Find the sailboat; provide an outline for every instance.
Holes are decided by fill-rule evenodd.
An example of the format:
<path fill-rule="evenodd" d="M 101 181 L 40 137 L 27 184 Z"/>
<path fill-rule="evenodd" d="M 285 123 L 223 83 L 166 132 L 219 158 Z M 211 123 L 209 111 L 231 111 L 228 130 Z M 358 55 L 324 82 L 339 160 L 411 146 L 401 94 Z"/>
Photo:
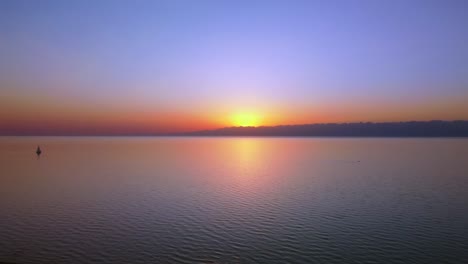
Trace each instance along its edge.
<path fill-rule="evenodd" d="M 38 145 L 36 152 L 36 153 L 38 156 L 41 155 L 42 152 L 39 146 Z"/>

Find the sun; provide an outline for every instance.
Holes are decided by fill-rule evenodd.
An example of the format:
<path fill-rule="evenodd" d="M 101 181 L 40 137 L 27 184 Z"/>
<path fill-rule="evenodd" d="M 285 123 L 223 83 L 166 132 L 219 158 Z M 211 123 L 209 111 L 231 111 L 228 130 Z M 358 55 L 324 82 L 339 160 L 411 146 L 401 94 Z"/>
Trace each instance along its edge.
<path fill-rule="evenodd" d="M 236 126 L 248 127 L 249 126 L 258 126 L 259 124 L 259 118 L 257 115 L 249 113 L 242 113 L 234 115 L 233 120 L 233 125 Z"/>

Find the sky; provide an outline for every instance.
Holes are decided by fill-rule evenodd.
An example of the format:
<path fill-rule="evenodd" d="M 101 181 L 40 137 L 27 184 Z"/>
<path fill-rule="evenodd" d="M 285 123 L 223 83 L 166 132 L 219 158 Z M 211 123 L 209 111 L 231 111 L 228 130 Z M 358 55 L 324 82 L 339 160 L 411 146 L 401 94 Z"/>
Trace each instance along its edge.
<path fill-rule="evenodd" d="M 159 133 L 208 129 L 230 126 L 250 126 L 340 122 L 374 122 L 424 120 L 468 120 L 468 1 L 440 0 L 273 1 L 172 0 L 141 1 L 46 1 L 0 0 L 0 134 L 51 133 Z"/>

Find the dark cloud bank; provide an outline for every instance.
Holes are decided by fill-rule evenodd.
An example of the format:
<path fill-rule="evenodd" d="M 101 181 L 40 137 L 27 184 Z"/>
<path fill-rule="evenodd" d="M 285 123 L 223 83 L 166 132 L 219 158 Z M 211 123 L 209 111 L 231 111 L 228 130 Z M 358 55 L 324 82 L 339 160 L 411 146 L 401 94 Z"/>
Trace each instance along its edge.
<path fill-rule="evenodd" d="M 272 136 L 311 137 L 315 136 L 318 137 L 322 136 L 327 137 L 468 137 L 468 121 L 413 121 L 411 122 L 396 122 L 374 123 L 369 122 L 363 123 L 334 123 L 316 124 L 294 125 L 289 125 L 257 127 L 230 127 L 213 130 L 198 131 L 185 133 L 180 133 L 177 135 L 200 136 Z"/>

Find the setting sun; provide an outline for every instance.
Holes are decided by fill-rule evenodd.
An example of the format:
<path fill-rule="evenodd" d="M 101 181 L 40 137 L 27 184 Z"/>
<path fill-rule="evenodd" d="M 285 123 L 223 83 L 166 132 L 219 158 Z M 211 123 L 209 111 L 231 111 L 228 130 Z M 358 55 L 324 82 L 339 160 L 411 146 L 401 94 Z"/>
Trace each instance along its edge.
<path fill-rule="evenodd" d="M 233 125 L 236 126 L 241 126 L 245 127 L 250 126 L 259 126 L 259 117 L 256 115 L 249 113 L 242 113 L 234 116 L 233 121 Z"/>

